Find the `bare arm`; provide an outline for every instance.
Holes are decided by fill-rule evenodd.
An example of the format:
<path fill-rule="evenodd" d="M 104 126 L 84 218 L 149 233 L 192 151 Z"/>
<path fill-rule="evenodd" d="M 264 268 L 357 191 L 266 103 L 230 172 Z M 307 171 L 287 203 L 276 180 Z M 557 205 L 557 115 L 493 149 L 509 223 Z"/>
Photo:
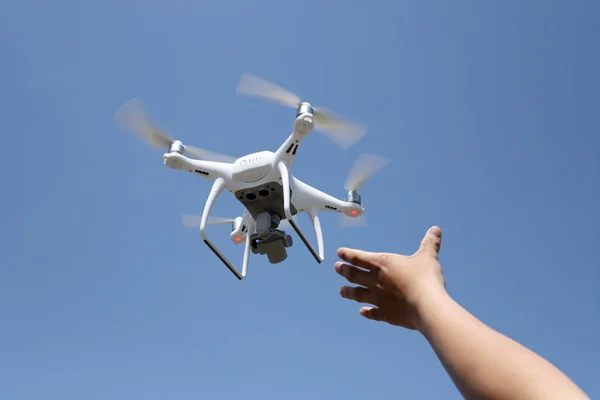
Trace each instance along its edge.
<path fill-rule="evenodd" d="M 417 313 L 417 327 L 429 342 L 452 379 L 465 398 L 472 399 L 576 399 L 589 399 L 586 395 L 566 376 L 554 366 L 533 352 L 511 339 L 488 327 L 463 308 L 443 291 L 424 300 Z"/>
<path fill-rule="evenodd" d="M 420 331 L 431 345 L 457 387 L 466 399 L 518 400 L 523 399 L 589 399 L 586 395 L 565 375 L 550 363 L 518 343 L 485 325 L 453 300 L 447 293 L 438 255 L 441 243 L 441 231 L 434 226 L 426 234 L 418 251 L 410 256 L 386 253 L 373 253 L 352 249 L 339 249 L 338 254 L 345 262 L 336 263 L 336 271 L 350 282 L 361 286 L 355 287 L 342 286 L 341 293 L 343 297 L 375 306 L 361 308 L 360 314 L 369 319 Z"/>

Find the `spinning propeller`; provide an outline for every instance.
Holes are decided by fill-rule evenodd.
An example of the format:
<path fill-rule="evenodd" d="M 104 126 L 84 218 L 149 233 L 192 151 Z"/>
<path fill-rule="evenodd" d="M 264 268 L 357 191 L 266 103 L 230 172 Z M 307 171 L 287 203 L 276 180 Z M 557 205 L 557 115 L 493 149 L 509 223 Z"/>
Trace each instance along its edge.
<path fill-rule="evenodd" d="M 192 215 L 186 214 L 182 216 L 182 223 L 185 227 L 190 228 L 199 228 L 201 223 L 202 215 Z M 236 220 L 236 218 L 229 218 L 215 217 L 209 216 L 207 220 L 207 225 L 233 224 Z M 279 228 L 283 229 L 287 229 L 291 228 L 290 223 L 286 220 L 282 219 L 279 224 Z"/>
<path fill-rule="evenodd" d="M 343 148 L 348 148 L 357 142 L 366 134 L 367 128 L 358 123 L 336 115 L 326 109 L 313 107 L 314 114 L 315 127 Z M 237 86 L 237 92 L 241 94 L 263 98 L 292 108 L 297 108 L 304 103 L 297 95 L 272 83 L 268 82 L 263 79 L 247 73 L 242 75 Z"/>
<path fill-rule="evenodd" d="M 230 237 L 232 241 L 236 244 L 241 244 L 244 240 L 243 234 L 238 230 L 242 222 L 242 217 L 232 218 L 227 218 L 215 217 L 209 216 L 207 220 L 207 225 L 218 225 L 231 224 L 232 228 L 232 232 Z M 200 215 L 182 215 L 182 222 L 185 227 L 192 228 L 199 228 L 201 224 L 202 216 Z"/>
<path fill-rule="evenodd" d="M 348 192 L 348 199 L 357 198 L 360 202 L 360 197 L 358 194 L 359 189 L 377 172 L 388 164 L 391 160 L 383 157 L 371 154 L 362 154 L 355 162 L 346 180 L 344 187 Z M 366 226 L 366 220 L 364 215 L 353 217 L 345 215 L 342 215 L 341 225 L 349 227 L 361 226 L 362 227 Z"/>
<path fill-rule="evenodd" d="M 202 216 L 198 215 L 182 215 L 182 222 L 184 226 L 190 228 L 194 228 L 199 227 L 201 222 Z M 224 218 L 208 216 L 207 223 L 209 225 L 232 224 L 235 222 L 235 218 Z"/>
<path fill-rule="evenodd" d="M 168 148 L 176 141 L 160 128 L 154 124 L 143 108 L 140 98 L 136 97 L 121 107 L 117 112 L 115 116 L 115 121 L 125 129 L 134 135 L 143 140 L 155 148 Z M 192 146 L 180 144 L 184 147 L 186 154 L 198 159 L 209 161 L 229 163 L 234 162 L 237 158 Z"/>

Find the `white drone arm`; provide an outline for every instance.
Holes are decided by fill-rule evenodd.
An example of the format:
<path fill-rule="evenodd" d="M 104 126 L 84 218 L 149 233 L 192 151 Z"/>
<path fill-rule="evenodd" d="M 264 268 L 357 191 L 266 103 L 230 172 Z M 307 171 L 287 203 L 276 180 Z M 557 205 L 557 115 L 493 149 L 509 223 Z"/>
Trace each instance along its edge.
<path fill-rule="evenodd" d="M 185 156 L 176 151 L 171 151 L 163 154 L 163 163 L 172 169 L 186 171 L 201 176 L 210 181 L 214 182 L 219 178 L 231 179 L 233 164 L 221 162 L 193 159 Z"/>
<path fill-rule="evenodd" d="M 276 162 L 283 161 L 288 165 L 292 163 L 301 142 L 314 128 L 314 118 L 307 108 L 306 109 L 299 110 L 299 112 L 294 122 L 293 131 L 286 140 L 275 153 L 276 155 Z"/>
<path fill-rule="evenodd" d="M 301 140 L 296 133 L 292 133 L 275 152 L 276 162 L 283 161 L 289 165 L 293 160 L 296 154 L 299 145 Z"/>
<path fill-rule="evenodd" d="M 294 204 L 299 203 L 302 208 L 310 209 L 314 209 L 314 212 L 334 212 L 349 215 L 353 212 L 357 212 L 358 215 L 363 214 L 364 208 L 359 204 L 339 199 L 324 192 L 314 187 L 309 185 L 295 177 L 292 177 L 294 190 L 298 199 Z"/>
<path fill-rule="evenodd" d="M 225 181 L 222 177 L 218 177 L 214 182 L 205 205 L 200 225 L 200 232 L 204 242 L 211 250 L 239 280 L 245 279 L 247 272 L 247 268 L 249 263 L 251 239 L 251 234 L 255 228 L 255 224 L 254 220 L 250 221 L 248 229 L 248 234 L 246 237 L 245 245 L 242 268 L 241 272 L 223 255 L 209 239 L 206 233 L 206 228 L 209 215 L 215 201 L 225 187 Z"/>
<path fill-rule="evenodd" d="M 314 229 L 315 229 L 319 247 L 319 251 L 317 252 L 302 232 L 293 217 L 291 210 L 291 199 L 290 178 L 289 171 L 285 163 L 280 161 L 278 164 L 279 171 L 282 179 L 284 203 L 284 210 L 286 218 L 292 227 L 311 253 L 318 263 L 322 263 L 324 260 L 324 255 L 323 238 L 321 226 L 316 209 L 312 209 L 307 211 L 311 217 Z"/>

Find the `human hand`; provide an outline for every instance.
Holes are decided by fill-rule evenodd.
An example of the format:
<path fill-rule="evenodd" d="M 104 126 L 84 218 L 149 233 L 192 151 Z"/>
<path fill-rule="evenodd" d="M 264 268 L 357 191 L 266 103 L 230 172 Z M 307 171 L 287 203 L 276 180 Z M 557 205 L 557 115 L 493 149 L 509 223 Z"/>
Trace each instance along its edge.
<path fill-rule="evenodd" d="M 355 249 L 342 248 L 338 249 L 338 256 L 346 262 L 339 261 L 335 265 L 335 271 L 350 282 L 361 286 L 355 287 L 344 286 L 339 290 L 342 297 L 362 303 L 371 304 L 376 307 L 362 307 L 359 312 L 368 319 L 385 322 L 410 329 L 418 329 L 416 320 L 418 308 L 421 302 L 432 296 L 445 291 L 445 283 L 438 257 L 441 241 L 441 229 L 435 226 L 428 230 L 421 242 L 420 248 L 413 254 L 409 256 L 391 253 L 376 253 Z"/>

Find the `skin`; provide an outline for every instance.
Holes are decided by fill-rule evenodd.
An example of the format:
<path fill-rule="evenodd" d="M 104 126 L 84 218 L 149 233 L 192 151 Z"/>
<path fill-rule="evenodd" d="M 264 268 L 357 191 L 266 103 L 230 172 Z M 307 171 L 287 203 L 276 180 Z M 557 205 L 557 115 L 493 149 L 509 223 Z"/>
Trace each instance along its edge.
<path fill-rule="evenodd" d="M 447 372 L 463 396 L 468 399 L 528 400 L 537 399 L 590 399 L 584 392 L 564 374 L 549 362 L 520 344 L 485 325 L 457 303 L 447 293 L 441 265 L 438 258 L 442 236 L 440 228 L 434 226 L 427 231 L 417 251 L 410 256 L 391 253 L 375 253 L 356 249 L 342 248 L 338 250 L 338 256 L 342 261 L 335 263 L 336 272 L 357 286 L 343 286 L 340 290 L 341 297 L 372 305 L 360 308 L 360 314 L 365 318 L 420 332 L 431 345 Z"/>

